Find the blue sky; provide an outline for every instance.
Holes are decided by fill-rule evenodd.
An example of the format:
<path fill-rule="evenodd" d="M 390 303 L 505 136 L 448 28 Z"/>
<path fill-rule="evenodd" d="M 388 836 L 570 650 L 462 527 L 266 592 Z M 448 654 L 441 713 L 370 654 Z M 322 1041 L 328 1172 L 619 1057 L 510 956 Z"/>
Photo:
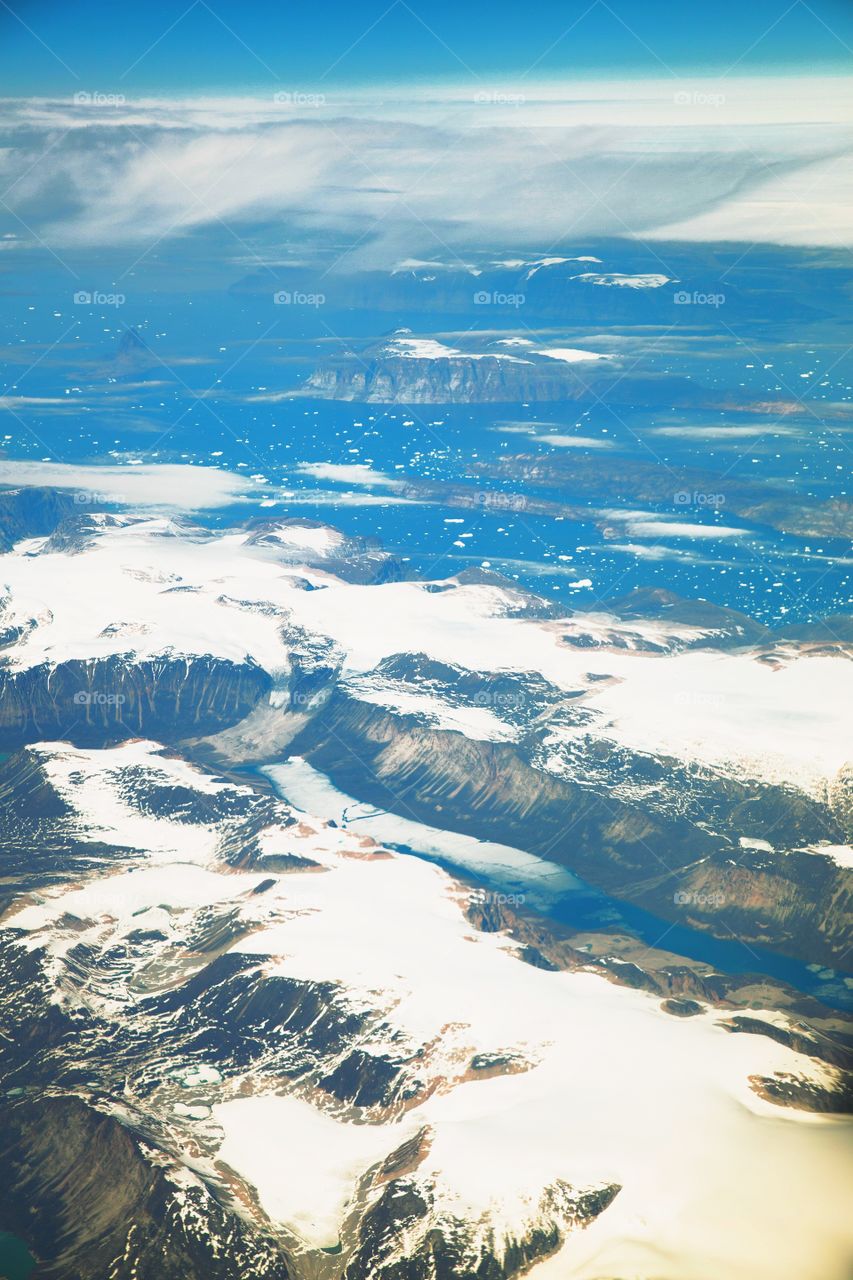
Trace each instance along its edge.
<path fill-rule="evenodd" d="M 540 0 L 528 5 L 499 0 L 329 0 L 267 3 L 227 0 L 153 0 L 131 5 L 91 0 L 0 0 L 0 76 L 5 94 L 46 95 L 69 93 L 80 87 L 137 94 L 249 89 L 277 82 L 311 88 L 318 83 L 368 84 L 464 77 L 618 73 L 655 76 L 701 70 L 719 75 L 735 65 L 739 72 L 781 68 L 816 71 L 853 64 L 853 4 L 848 0 L 749 0 L 717 0 L 703 5 L 674 0 Z"/>

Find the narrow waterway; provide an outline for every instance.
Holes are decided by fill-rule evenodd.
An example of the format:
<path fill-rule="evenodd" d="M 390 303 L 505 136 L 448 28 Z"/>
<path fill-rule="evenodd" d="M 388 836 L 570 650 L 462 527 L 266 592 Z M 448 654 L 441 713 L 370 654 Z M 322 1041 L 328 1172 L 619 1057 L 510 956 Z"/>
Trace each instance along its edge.
<path fill-rule="evenodd" d="M 315 815 L 369 835 L 389 847 L 432 862 L 469 879 L 491 892 L 522 896 L 524 904 L 557 921 L 580 930 L 617 929 L 635 934 L 642 942 L 709 965 L 726 974 L 755 974 L 786 983 L 832 1007 L 844 1010 L 853 1009 L 853 978 L 819 965 L 808 965 L 764 948 L 748 946 L 736 940 L 721 940 L 706 932 L 667 921 L 630 904 L 602 894 L 561 867 L 519 849 L 444 830 L 377 809 L 342 792 L 325 775 L 297 756 L 261 769 L 285 801 Z"/>

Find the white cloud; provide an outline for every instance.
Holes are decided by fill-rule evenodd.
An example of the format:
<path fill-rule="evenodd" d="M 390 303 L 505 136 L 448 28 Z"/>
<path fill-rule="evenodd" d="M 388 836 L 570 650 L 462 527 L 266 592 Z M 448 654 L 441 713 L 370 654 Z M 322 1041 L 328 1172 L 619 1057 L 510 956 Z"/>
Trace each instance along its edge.
<path fill-rule="evenodd" d="M 605 549 L 609 553 L 623 553 L 646 559 L 658 560 L 680 558 L 684 553 L 679 549 L 655 545 L 649 546 L 637 543 L 624 543 L 620 544 L 608 543 Z"/>
<path fill-rule="evenodd" d="M 14 412 L 18 409 L 51 410 L 60 409 L 73 412 L 79 410 L 80 404 L 80 397 L 44 397 L 20 395 L 0 395 L 0 412 L 5 411 Z"/>
<path fill-rule="evenodd" d="M 326 462 L 318 463 L 305 463 L 299 463 L 296 469 L 299 473 L 309 475 L 316 479 L 335 483 L 361 485 L 369 487 L 382 487 L 396 489 L 404 487 L 404 482 L 375 469 L 364 463 L 335 464 Z"/>
<path fill-rule="evenodd" d="M 567 448 L 602 449 L 608 449 L 613 447 L 612 442 L 601 437 L 573 436 L 562 434 L 545 434 L 533 436 L 536 441 L 556 447 Z"/>
<path fill-rule="evenodd" d="M 403 258 L 450 261 L 467 246 L 543 245 L 566 236 L 625 235 L 837 244 L 847 241 L 852 184 L 837 181 L 851 148 L 845 128 L 851 109 L 851 89 L 841 77 L 749 77 L 722 81 L 576 82 L 524 85 L 521 102 L 498 85 L 479 102 L 469 89 L 437 88 L 409 92 L 331 93 L 313 106 L 262 98 L 145 99 L 105 107 L 44 100 L 7 100 L 0 105 L 0 170 L 12 209 L 54 249 L 77 245 L 147 244 L 159 236 L 184 235 L 197 227 L 239 222 L 242 236 L 252 224 L 335 231 L 364 242 L 348 263 L 391 267 Z M 5 229 L 28 241 L 17 222 Z"/>
<path fill-rule="evenodd" d="M 259 496 L 263 487 L 248 478 L 210 466 L 145 464 L 121 466 L 92 466 L 45 462 L 0 461 L 0 485 L 19 487 L 48 486 L 77 493 L 95 505 L 129 505 L 173 511 L 195 512 L 210 508 L 224 507 Z"/>
<path fill-rule="evenodd" d="M 627 524 L 628 533 L 633 537 L 666 538 L 692 538 L 715 539 L 742 536 L 746 531 L 742 528 L 718 525 L 707 525 L 689 522 L 673 522 L 662 520 L 650 520 Z"/>
<path fill-rule="evenodd" d="M 773 423 L 772 433 L 768 433 L 764 427 L 759 425 L 737 425 L 709 426 L 695 425 L 668 427 L 657 427 L 650 430 L 650 435 L 680 439 L 688 442 L 694 440 L 718 440 L 722 441 L 748 438 L 758 439 L 769 434 L 773 437 L 786 434 L 792 434 L 792 428 Z"/>
<path fill-rule="evenodd" d="M 424 505 L 423 500 L 384 493 L 380 494 L 349 490 L 320 490 L 306 489 L 297 491 L 283 491 L 280 499 L 282 506 L 289 507 L 297 505 L 308 506 L 356 507 L 379 506 L 383 507 L 407 505 Z"/>
<path fill-rule="evenodd" d="M 722 240 L 752 242 L 774 241 L 795 245 L 825 244 L 849 245 L 851 241 L 851 212 L 853 208 L 853 168 L 850 149 L 845 149 L 841 154 L 774 175 L 752 188 L 736 194 L 723 204 L 683 220 L 668 223 L 649 232 L 650 238 L 681 240 Z"/>

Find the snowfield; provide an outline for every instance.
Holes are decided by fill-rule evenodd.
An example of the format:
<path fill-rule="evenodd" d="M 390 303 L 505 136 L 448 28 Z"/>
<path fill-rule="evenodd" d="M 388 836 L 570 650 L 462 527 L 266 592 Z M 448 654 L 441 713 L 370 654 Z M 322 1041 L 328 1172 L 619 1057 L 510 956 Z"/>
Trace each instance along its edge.
<path fill-rule="evenodd" d="M 610 359 L 610 356 L 600 353 L 575 348 L 558 347 L 552 348 L 539 349 L 534 353 L 570 364 Z"/>
<path fill-rule="evenodd" d="M 345 1008 L 365 1019 L 349 1048 L 401 1063 L 419 1085 L 409 1107 L 391 1116 L 341 1106 L 317 1089 L 298 1087 L 268 1059 L 263 1072 L 224 1071 L 201 1055 L 170 1073 L 193 1093 L 176 1105 L 173 1094 L 123 1098 L 162 1117 L 191 1167 L 214 1179 L 229 1170 L 252 1189 L 268 1219 L 307 1251 L 336 1248 L 348 1217 L 371 1203 L 372 1170 L 418 1132 L 428 1135 L 408 1176 L 432 1201 L 427 1228 L 450 1231 L 461 1221 L 473 1225 L 470 1266 L 487 1239 L 498 1254 L 538 1224 L 548 1194 L 567 1185 L 579 1191 L 617 1184 L 621 1191 L 589 1229 L 570 1232 L 556 1257 L 540 1265 L 537 1275 L 592 1280 L 603 1275 L 656 1275 L 665 1280 L 841 1280 L 850 1229 L 843 1187 L 851 1164 L 850 1121 L 765 1103 L 750 1086 L 751 1077 L 785 1073 L 821 1084 L 832 1070 L 759 1034 L 730 1034 L 710 1007 L 688 1020 L 669 1016 L 654 997 L 587 972 L 551 972 L 522 962 L 517 944 L 503 932 L 480 932 L 465 916 L 468 892 L 444 870 L 411 856 L 386 853 L 364 836 L 329 827 L 305 811 L 295 826 L 270 828 L 261 844 L 266 851 L 300 849 L 320 864 L 271 877 L 223 865 L 214 849 L 192 866 L 182 859 L 179 822 L 172 842 L 154 830 L 151 851 L 139 847 L 140 819 L 103 800 L 122 788 L 119 763 L 156 780 L 172 767 L 156 744 L 130 743 L 114 750 L 81 752 L 49 765 L 62 788 L 72 763 L 88 780 L 70 799 L 82 823 L 93 802 L 129 854 L 113 873 L 92 873 L 83 885 L 57 889 L 8 918 L 28 947 L 46 947 L 60 966 L 68 945 L 87 945 L 105 965 L 132 925 L 171 931 L 161 956 L 182 954 L 194 922 L 227 903 L 245 926 L 230 952 L 258 958 L 258 978 L 332 985 Z M 139 996 L 123 970 L 98 999 L 120 1021 L 139 1028 Z M 204 797 L 225 785 L 180 764 L 174 778 Z M 474 1058 L 507 1063 L 506 1072 L 476 1077 Z M 75 964 L 66 991 L 76 1005 L 81 999 Z M 190 975 L 172 962 L 170 990 Z M 59 967 L 58 999 L 66 987 Z"/>
<path fill-rule="evenodd" d="M 581 694 L 594 722 L 589 732 L 633 749 L 697 762 L 729 775 L 790 784 L 816 795 L 852 755 L 845 706 L 853 705 L 853 664 L 841 654 L 809 654 L 791 645 L 768 661 L 753 649 L 681 651 L 687 641 L 714 638 L 707 630 L 653 621 L 622 621 L 605 613 L 577 614 L 562 622 L 508 617 L 518 601 L 509 587 L 472 583 L 435 593 L 414 581 L 361 586 L 341 581 L 323 566 L 340 545 L 337 530 L 284 524 L 258 545 L 243 530 L 213 534 L 158 518 L 135 520 L 105 520 L 73 554 L 50 550 L 42 539 L 21 543 L 1 560 L 0 581 L 8 598 L 2 621 L 22 628 L 21 638 L 5 652 L 10 670 L 124 654 L 130 661 L 159 656 L 209 655 L 261 665 L 280 687 L 290 668 L 281 626 L 288 622 L 341 645 L 347 674 L 369 674 L 384 657 L 414 652 L 480 672 L 538 672 L 558 688 Z M 445 728 L 496 741 L 508 734 L 499 717 L 484 708 L 463 710 L 415 700 L 410 709 L 424 711 Z M 381 684 L 369 696 L 381 703 Z"/>

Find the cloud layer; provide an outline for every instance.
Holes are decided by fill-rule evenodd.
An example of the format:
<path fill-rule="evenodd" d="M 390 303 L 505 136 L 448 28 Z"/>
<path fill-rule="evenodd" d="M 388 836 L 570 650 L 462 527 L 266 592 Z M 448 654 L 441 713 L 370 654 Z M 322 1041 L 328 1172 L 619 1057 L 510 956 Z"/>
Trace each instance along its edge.
<path fill-rule="evenodd" d="M 262 497 L 262 487 L 248 477 L 210 466 L 147 464 L 128 466 L 94 465 L 2 460 L 0 464 L 0 486 L 24 487 L 47 486 L 73 492 L 83 507 L 114 505 L 152 508 L 165 511 L 189 513 L 228 506 Z"/>
<path fill-rule="evenodd" d="M 410 255 L 452 261 L 467 248 L 534 247 L 606 236 L 838 245 L 848 243 L 853 186 L 849 121 L 853 116 L 853 89 L 837 77 L 752 77 L 719 81 L 591 82 L 471 90 L 441 89 L 328 95 L 308 87 L 262 97 L 124 100 L 93 92 L 81 101 L 7 100 L 0 103 L 0 244 L 9 249 L 45 244 L 58 253 L 79 246 L 141 246 L 213 227 L 250 239 L 263 226 L 266 242 L 335 235 L 344 267 L 389 266 Z"/>

